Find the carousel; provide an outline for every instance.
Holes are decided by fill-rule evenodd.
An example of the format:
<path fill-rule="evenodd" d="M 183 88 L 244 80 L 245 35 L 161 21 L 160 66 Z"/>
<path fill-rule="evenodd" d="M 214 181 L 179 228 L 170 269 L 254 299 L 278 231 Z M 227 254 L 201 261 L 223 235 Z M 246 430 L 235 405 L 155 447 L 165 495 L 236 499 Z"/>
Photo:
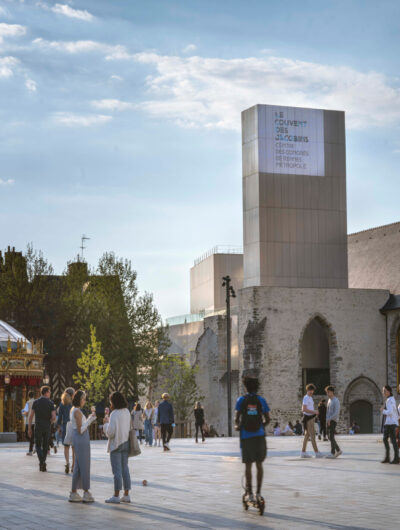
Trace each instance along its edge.
<path fill-rule="evenodd" d="M 25 405 L 29 391 L 34 391 L 36 397 L 38 397 L 40 385 L 48 383 L 48 379 L 44 374 L 44 358 L 42 341 L 30 341 L 6 322 L 0 320 L 0 432 L 16 432 L 18 441 L 24 439 L 25 425 L 21 411 Z"/>

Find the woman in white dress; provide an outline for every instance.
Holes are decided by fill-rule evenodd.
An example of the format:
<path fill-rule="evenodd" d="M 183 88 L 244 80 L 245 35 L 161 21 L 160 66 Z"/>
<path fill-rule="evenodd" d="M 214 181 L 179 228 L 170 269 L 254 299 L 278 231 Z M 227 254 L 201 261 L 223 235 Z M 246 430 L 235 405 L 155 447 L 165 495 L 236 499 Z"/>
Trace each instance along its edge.
<path fill-rule="evenodd" d="M 96 418 L 95 410 L 87 419 L 81 409 L 83 408 L 86 402 L 86 393 L 82 390 L 77 390 L 74 395 L 72 401 L 72 407 L 70 415 L 71 424 L 73 431 L 72 438 L 72 442 L 75 452 L 75 463 L 72 478 L 72 487 L 69 499 L 70 502 L 83 502 L 87 503 L 94 502 L 94 499 L 89 491 L 90 487 L 90 439 L 88 429 L 90 425 Z M 80 496 L 76 490 L 81 489 L 84 491 L 83 497 Z"/>

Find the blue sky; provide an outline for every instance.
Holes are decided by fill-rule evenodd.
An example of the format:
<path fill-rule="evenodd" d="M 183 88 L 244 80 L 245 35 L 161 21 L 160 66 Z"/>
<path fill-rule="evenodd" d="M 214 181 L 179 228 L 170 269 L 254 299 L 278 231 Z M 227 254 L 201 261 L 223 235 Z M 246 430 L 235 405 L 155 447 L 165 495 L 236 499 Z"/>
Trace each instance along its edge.
<path fill-rule="evenodd" d="M 189 269 L 196 257 L 216 244 L 238 245 L 242 244 L 240 111 L 256 103 L 319 107 L 346 110 L 347 134 L 348 226 L 350 232 L 400 220 L 398 204 L 400 151 L 400 3 L 396 1 L 257 1 L 83 0 L 67 1 L 0 0 L 0 249 L 10 244 L 22 250 L 29 241 L 42 250 L 59 272 L 77 253 L 82 232 L 91 236 L 85 256 L 92 265 L 106 249 L 131 259 L 138 272 L 139 288 L 152 292 L 164 318 L 189 311 Z"/>

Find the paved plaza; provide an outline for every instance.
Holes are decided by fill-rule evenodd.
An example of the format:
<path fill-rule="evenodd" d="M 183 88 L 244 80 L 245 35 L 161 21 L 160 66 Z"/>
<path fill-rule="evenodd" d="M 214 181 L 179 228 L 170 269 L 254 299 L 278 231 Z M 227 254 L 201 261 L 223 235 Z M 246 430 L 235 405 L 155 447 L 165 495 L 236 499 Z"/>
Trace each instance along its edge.
<path fill-rule="evenodd" d="M 92 442 L 92 482 L 91 489 L 96 501 L 93 505 L 71 504 L 67 500 L 72 478 L 64 474 L 62 447 L 57 455 L 48 458 L 48 474 L 39 473 L 36 457 L 27 457 L 25 444 L 0 446 L 0 529 L 75 529 L 124 528 L 151 529 L 211 528 L 216 529 L 321 529 L 390 529 L 399 527 L 398 491 L 400 479 L 400 466 L 379 464 L 384 452 L 380 436 L 371 435 L 337 437 L 344 453 L 341 458 L 333 460 L 299 459 L 301 438 L 268 438 L 269 455 L 266 462 L 263 492 L 267 502 L 266 513 L 261 518 L 255 510 L 244 511 L 241 504 L 243 467 L 240 460 L 237 439 L 210 439 L 204 444 L 195 445 L 192 440 L 172 440 L 170 453 L 163 453 L 161 449 L 143 447 L 142 455 L 130 460 L 130 468 L 133 473 L 132 505 L 105 505 L 104 499 L 112 494 L 113 487 L 111 470 L 105 442 Z M 328 453 L 329 443 L 321 443 L 321 450 Z M 141 484 L 145 478 L 148 482 L 147 488 Z"/>

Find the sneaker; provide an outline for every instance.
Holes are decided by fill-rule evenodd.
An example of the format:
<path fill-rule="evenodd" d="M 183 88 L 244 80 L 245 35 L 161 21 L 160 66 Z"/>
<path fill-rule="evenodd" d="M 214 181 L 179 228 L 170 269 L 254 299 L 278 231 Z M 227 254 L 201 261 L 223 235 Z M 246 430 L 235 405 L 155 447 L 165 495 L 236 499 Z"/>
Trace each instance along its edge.
<path fill-rule="evenodd" d="M 33 456 L 33 453 L 32 452 L 28 452 L 27 451 L 26 456 Z"/>
<path fill-rule="evenodd" d="M 315 454 L 315 458 L 324 458 L 324 454 L 320 453 L 322 452 L 318 452 L 316 453 Z"/>
<path fill-rule="evenodd" d="M 251 494 L 247 494 L 246 499 L 247 502 L 251 504 L 254 503 L 255 503 L 255 497 L 253 493 L 249 493 Z"/>
<path fill-rule="evenodd" d="M 334 454 L 330 454 L 325 457 L 328 459 L 334 459 L 338 456 Z"/>
<path fill-rule="evenodd" d="M 68 502 L 82 502 L 82 497 L 76 492 L 71 492 L 68 500 L 70 501 Z"/>
<path fill-rule="evenodd" d="M 312 458 L 311 455 L 307 454 L 309 453 L 303 452 L 301 454 L 301 458 Z"/>
<path fill-rule="evenodd" d="M 125 496 L 122 496 L 120 500 L 123 503 L 131 503 L 131 499 L 129 495 Z"/>
<path fill-rule="evenodd" d="M 120 497 L 112 496 L 104 501 L 106 502 L 104 503 L 120 504 L 121 500 Z"/>
<path fill-rule="evenodd" d="M 94 502 L 94 499 L 90 492 L 84 492 L 83 499 L 82 499 L 84 503 L 90 503 Z"/>
<path fill-rule="evenodd" d="M 338 456 L 342 455 L 342 451 L 340 450 L 336 452 L 335 458 L 340 457 Z"/>
<path fill-rule="evenodd" d="M 396 457 L 389 463 L 394 464 L 399 464 L 400 462 L 399 458 L 396 458 Z"/>

